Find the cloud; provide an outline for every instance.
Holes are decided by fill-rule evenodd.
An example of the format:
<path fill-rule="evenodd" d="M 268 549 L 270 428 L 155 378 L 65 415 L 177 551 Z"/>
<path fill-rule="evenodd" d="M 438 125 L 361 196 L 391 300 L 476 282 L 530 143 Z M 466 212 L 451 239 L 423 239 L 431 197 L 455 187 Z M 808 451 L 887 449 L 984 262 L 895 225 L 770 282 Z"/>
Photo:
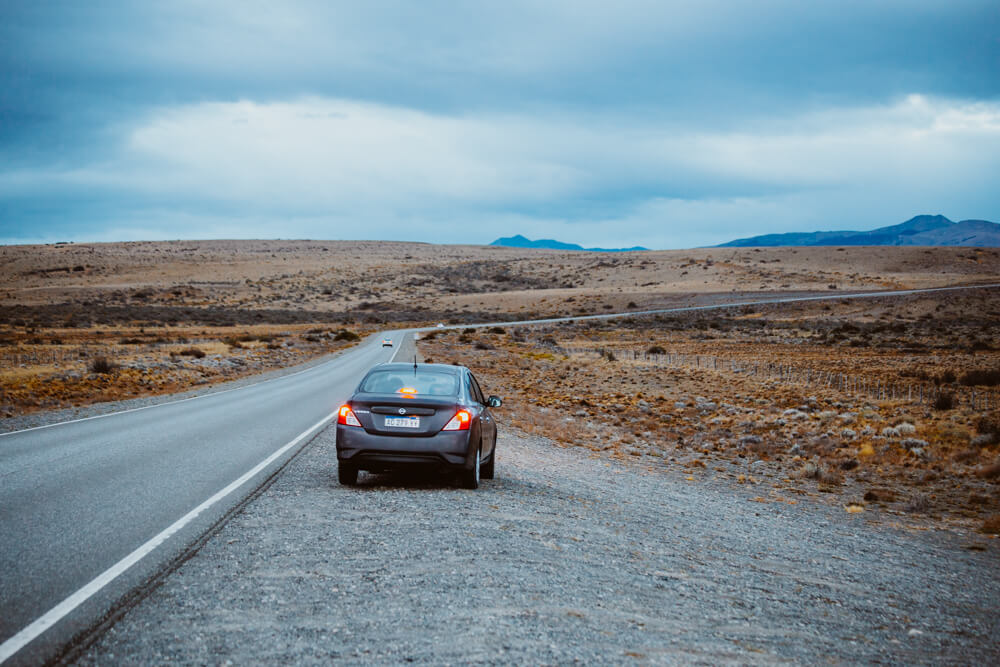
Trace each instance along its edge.
<path fill-rule="evenodd" d="M 811 225 L 827 228 L 876 226 L 928 210 L 958 217 L 1000 217 L 1000 198 L 989 178 L 997 172 L 996 114 L 1000 98 L 1000 79 L 996 75 L 995 2 L 914 0 L 814 2 L 768 0 L 756 3 L 565 0 L 513 0 L 502 5 L 460 1 L 333 3 L 315 1 L 130 3 L 113 0 L 101 3 L 11 4 L 0 22 L 0 67 L 5 74 L 0 100 L 0 238 L 96 238 L 112 229 L 170 237 L 213 234 L 336 236 L 364 235 L 429 240 L 489 241 L 493 235 L 538 231 L 596 245 L 618 235 L 630 244 L 699 243 Z"/>
<path fill-rule="evenodd" d="M 214 102 L 157 109 L 119 137 L 119 150 L 107 160 L 69 169 L 8 171 L 0 176 L 0 194 L 7 197 L 54 191 L 81 193 L 136 203 L 134 211 L 161 218 L 172 208 L 177 217 L 167 236 L 239 230 L 282 229 L 280 235 L 366 237 L 489 242 L 499 221 L 524 221 L 523 232 L 548 229 L 564 237 L 590 244 L 705 245 L 748 234 L 828 226 L 856 228 L 897 222 L 914 213 L 957 208 L 975 202 L 996 211 L 997 200 L 987 181 L 1000 170 L 1000 105 L 911 95 L 888 105 L 832 109 L 751 123 L 746 129 L 716 132 L 609 116 L 444 114 L 349 100 L 309 97 L 290 102 Z M 213 223 L 184 225 L 200 215 Z"/>

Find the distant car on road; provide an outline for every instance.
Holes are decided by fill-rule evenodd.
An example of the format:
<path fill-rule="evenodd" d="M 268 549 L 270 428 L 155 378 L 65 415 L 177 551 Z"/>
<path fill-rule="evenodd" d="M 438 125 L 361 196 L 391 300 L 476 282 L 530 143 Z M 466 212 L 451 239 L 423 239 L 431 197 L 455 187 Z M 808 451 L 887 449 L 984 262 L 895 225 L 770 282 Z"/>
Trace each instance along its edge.
<path fill-rule="evenodd" d="M 359 470 L 380 471 L 417 466 L 428 466 L 458 471 L 463 487 L 477 489 L 481 478 L 494 478 L 497 431 L 490 409 L 500 407 L 503 401 L 497 396 L 485 397 L 471 371 L 467 367 L 441 364 L 386 363 L 375 366 L 367 373 L 350 399 L 338 410 L 336 437 L 339 482 L 346 485 L 356 485 Z"/>
<path fill-rule="evenodd" d="M 389 338 L 384 338 L 382 341 L 382 346 L 385 347 L 387 346 L 392 347 L 393 345 L 393 341 Z"/>
<path fill-rule="evenodd" d="M 438 323 L 436 326 L 436 328 L 444 328 L 445 325 L 442 323 Z"/>

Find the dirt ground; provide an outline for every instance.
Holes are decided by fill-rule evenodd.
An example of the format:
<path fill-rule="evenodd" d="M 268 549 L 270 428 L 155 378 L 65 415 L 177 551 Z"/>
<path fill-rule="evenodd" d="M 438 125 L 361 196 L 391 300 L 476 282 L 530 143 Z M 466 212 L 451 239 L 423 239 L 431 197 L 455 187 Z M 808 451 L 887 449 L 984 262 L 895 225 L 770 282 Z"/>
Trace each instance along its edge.
<path fill-rule="evenodd" d="M 118 324 L 131 319 L 167 318 L 208 323 L 282 323 L 360 318 L 376 322 L 446 318 L 459 322 L 486 314 L 519 317 L 576 314 L 674 305 L 694 295 L 924 287 L 1000 281 L 1000 250 L 989 248 L 856 247 L 824 248 L 703 249 L 622 253 L 598 253 L 385 242 L 290 241 L 219 241 L 64 244 L 0 247 L 0 304 L 6 321 L 61 323 L 67 319 Z"/>
<path fill-rule="evenodd" d="M 354 330 L 314 325 L 266 325 L 233 327 L 159 326 L 150 328 L 134 325 L 118 327 L 99 326 L 82 328 L 10 327 L 0 335 L 0 418 L 14 417 L 40 411 L 82 406 L 100 402 L 174 393 L 299 363 L 352 345 L 371 331 L 364 328 Z"/>
<path fill-rule="evenodd" d="M 520 328 L 432 332 L 419 343 L 425 359 L 474 367 L 488 391 L 505 397 L 504 420 L 571 446 L 589 449 L 596 455 L 642 460 L 654 469 L 681 468 L 692 476 L 718 475 L 759 488 L 758 502 L 796 502 L 803 496 L 826 498 L 853 513 L 876 509 L 912 516 L 930 517 L 996 533 L 1000 504 L 1000 350 L 994 332 L 1000 331 L 1000 301 L 988 291 L 941 299 L 937 296 L 904 298 L 892 303 L 799 304 L 698 314 L 647 317 Z"/>
<path fill-rule="evenodd" d="M 994 289 L 890 299 L 836 300 L 504 331 L 442 334 L 421 344 L 426 357 L 469 364 L 508 400 L 507 418 L 603 456 L 638 457 L 661 466 L 682 466 L 693 476 L 727 470 L 735 483 L 760 485 L 760 502 L 793 502 L 804 493 L 829 498 L 856 513 L 874 507 L 1000 529 L 997 388 L 1000 365 L 1000 299 Z M 1000 250 L 989 248 L 775 248 L 596 253 L 381 242 L 283 241 L 179 241 L 0 247 L 0 415 L 7 417 L 43 410 L 177 391 L 292 364 L 353 344 L 356 338 L 383 328 L 624 312 L 796 295 L 1000 283 Z M 732 460 L 744 467 L 731 473 Z"/>

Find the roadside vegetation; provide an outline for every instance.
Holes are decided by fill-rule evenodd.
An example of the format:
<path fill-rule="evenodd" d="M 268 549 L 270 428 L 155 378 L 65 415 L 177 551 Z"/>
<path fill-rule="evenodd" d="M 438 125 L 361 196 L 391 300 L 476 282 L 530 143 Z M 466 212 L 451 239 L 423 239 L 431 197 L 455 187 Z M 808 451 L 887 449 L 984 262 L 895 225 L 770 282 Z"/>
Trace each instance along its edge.
<path fill-rule="evenodd" d="M 152 326 L 147 322 L 141 326 L 49 328 L 32 326 L 0 326 L 0 418 L 15 417 L 39 411 L 87 405 L 93 403 L 178 392 L 295 364 L 353 345 L 372 330 L 365 328 L 348 329 L 341 326 L 291 325 L 286 326 L 264 325 L 244 327 Z"/>
<path fill-rule="evenodd" d="M 855 303 L 827 311 L 812 305 L 726 315 L 632 318 L 624 322 L 592 322 L 491 331 L 435 332 L 420 342 L 421 351 L 430 361 L 470 364 L 489 391 L 506 397 L 500 419 L 570 447 L 580 447 L 600 456 L 638 461 L 653 470 L 677 470 L 693 483 L 706 477 L 721 477 L 752 488 L 757 503 L 796 503 L 805 496 L 830 499 L 851 512 L 889 512 L 912 518 L 939 518 L 995 534 L 1000 508 L 1000 396 L 991 380 L 1000 363 L 1000 351 L 979 344 L 987 327 L 1000 327 L 1000 311 L 978 308 L 973 297 L 950 300 L 951 307 L 968 315 L 942 323 L 910 316 L 927 308 L 921 299 L 877 308 L 877 314 Z M 866 345 L 851 345 L 860 336 Z"/>

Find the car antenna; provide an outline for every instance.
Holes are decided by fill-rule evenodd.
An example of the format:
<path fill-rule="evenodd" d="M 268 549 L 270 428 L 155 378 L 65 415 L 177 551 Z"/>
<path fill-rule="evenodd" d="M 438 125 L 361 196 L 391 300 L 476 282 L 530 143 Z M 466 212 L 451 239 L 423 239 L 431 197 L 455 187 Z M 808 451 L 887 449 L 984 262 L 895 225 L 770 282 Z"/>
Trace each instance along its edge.
<path fill-rule="evenodd" d="M 414 362 L 413 366 L 414 374 L 416 377 L 417 371 L 417 356 L 415 353 L 414 358 Z"/>

